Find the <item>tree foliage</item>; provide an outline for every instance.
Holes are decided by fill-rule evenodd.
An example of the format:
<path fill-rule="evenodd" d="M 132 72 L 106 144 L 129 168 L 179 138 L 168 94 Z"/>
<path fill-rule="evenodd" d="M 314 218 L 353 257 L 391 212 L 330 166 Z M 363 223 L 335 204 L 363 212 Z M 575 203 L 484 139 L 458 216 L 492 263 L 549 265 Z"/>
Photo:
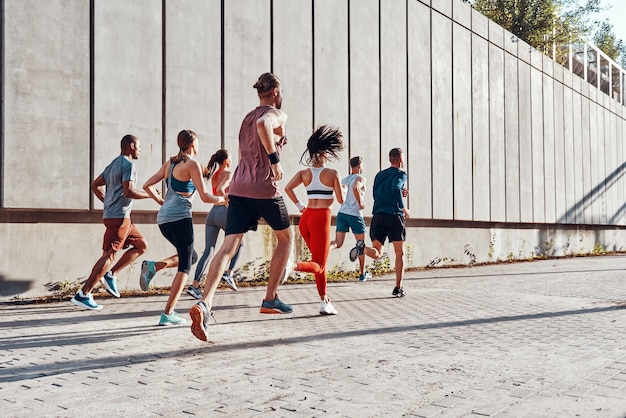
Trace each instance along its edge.
<path fill-rule="evenodd" d="M 478 11 L 533 47 L 550 56 L 555 52 L 557 61 L 563 62 L 565 51 L 558 46 L 570 44 L 574 40 L 588 38 L 598 23 L 590 19 L 591 14 L 602 10 L 600 6 L 600 0 L 587 0 L 582 4 L 577 0 L 473 0 L 469 3 Z"/>
<path fill-rule="evenodd" d="M 593 37 L 593 43 L 612 59 L 620 64 L 624 68 L 626 53 L 626 48 L 622 40 L 618 39 L 617 38 L 613 31 L 613 26 L 607 21 L 603 21 Z"/>

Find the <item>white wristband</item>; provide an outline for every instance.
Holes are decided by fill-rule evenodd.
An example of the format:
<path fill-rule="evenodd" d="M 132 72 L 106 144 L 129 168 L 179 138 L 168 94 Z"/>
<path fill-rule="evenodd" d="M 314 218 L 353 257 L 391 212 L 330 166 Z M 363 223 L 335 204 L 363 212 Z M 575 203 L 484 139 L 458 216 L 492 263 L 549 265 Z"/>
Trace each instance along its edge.
<path fill-rule="evenodd" d="M 302 203 L 302 202 L 298 200 L 295 204 L 299 211 L 301 211 L 305 208 L 307 207 Z"/>

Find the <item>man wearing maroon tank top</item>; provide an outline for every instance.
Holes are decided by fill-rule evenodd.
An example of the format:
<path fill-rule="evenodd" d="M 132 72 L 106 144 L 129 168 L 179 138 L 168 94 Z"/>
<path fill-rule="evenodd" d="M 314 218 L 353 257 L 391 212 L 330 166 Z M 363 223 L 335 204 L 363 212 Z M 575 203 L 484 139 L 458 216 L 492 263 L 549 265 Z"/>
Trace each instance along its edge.
<path fill-rule="evenodd" d="M 280 110 L 282 103 L 282 91 L 280 81 L 274 74 L 264 72 L 253 86 L 257 91 L 260 105 L 247 114 L 242 123 L 239 134 L 239 161 L 231 182 L 228 194 L 229 204 L 224 242 L 211 261 L 202 300 L 189 310 L 193 322 L 191 328 L 193 335 L 204 341 L 208 340 L 208 320 L 211 313 L 212 300 L 221 276 L 228 262 L 237 250 L 245 232 L 257 229 L 259 219 L 263 218 L 273 230 L 277 239 L 277 244 L 271 261 L 267 292 L 260 309 L 260 313 L 292 313 L 292 307 L 278 299 L 277 288 L 286 266 L 291 244 L 291 234 L 289 216 L 277 183 L 283 176 L 279 154 L 286 141 L 285 133 L 286 113 Z"/>

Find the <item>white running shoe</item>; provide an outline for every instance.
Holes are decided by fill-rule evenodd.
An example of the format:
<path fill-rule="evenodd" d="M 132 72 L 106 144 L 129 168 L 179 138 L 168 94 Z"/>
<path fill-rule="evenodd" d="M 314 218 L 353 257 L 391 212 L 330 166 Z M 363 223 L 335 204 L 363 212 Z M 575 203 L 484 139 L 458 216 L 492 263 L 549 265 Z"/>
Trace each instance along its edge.
<path fill-rule="evenodd" d="M 320 304 L 320 308 L 319 313 L 322 315 L 337 315 L 338 313 L 337 311 L 330 302 L 321 301 Z"/>
<path fill-rule="evenodd" d="M 225 271 L 221 278 L 222 283 L 223 282 L 234 291 L 238 290 L 236 283 L 233 277 L 226 272 Z"/>

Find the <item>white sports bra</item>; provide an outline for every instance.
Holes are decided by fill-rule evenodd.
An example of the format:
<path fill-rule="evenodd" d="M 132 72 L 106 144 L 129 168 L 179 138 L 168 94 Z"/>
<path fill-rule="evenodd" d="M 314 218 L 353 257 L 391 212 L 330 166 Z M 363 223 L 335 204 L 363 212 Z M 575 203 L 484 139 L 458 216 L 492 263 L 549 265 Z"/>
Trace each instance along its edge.
<path fill-rule="evenodd" d="M 308 199 L 333 199 L 333 187 L 325 186 L 320 180 L 320 175 L 321 171 L 325 169 L 325 167 L 310 167 L 312 175 L 312 179 L 309 185 L 306 186 L 307 193 Z"/>

